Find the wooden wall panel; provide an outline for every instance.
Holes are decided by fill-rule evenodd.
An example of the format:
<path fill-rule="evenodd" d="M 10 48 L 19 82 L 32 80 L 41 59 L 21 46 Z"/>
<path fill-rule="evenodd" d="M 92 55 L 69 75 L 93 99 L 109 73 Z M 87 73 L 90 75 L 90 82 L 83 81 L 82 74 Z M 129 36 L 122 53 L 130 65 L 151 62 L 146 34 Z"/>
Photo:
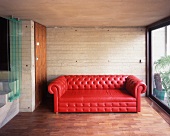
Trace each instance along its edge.
<path fill-rule="evenodd" d="M 35 32 L 34 36 L 35 36 L 35 67 L 35 76 L 36 74 L 35 83 L 35 107 L 39 107 L 38 106 L 45 98 L 47 90 L 47 85 L 46 80 L 47 82 L 46 65 L 46 27 L 40 24 L 36 23 L 35 24 L 34 29 L 35 27 Z"/>

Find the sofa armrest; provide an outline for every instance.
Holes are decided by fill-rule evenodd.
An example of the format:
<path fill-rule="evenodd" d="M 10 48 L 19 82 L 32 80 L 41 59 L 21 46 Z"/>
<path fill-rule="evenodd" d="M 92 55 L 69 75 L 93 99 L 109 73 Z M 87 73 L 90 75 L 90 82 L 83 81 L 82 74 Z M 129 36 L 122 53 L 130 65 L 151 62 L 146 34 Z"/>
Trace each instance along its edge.
<path fill-rule="evenodd" d="M 146 91 L 146 84 L 141 81 L 143 80 L 141 80 L 136 77 L 132 75 L 128 76 L 126 79 L 126 83 L 125 87 L 128 92 L 133 96 L 136 98 L 142 93 L 145 93 Z"/>
<path fill-rule="evenodd" d="M 51 82 L 48 86 L 48 90 L 50 94 L 54 94 L 58 96 L 56 97 L 61 97 L 65 92 L 67 89 L 67 82 L 65 77 L 63 76 L 61 76 L 57 78 Z"/>
<path fill-rule="evenodd" d="M 48 89 L 49 93 L 54 94 L 54 112 L 57 113 L 58 113 L 58 105 L 59 97 L 60 97 L 64 94 L 68 87 L 67 85 L 67 81 L 65 77 L 63 76 L 61 76 L 59 77 L 54 80 L 48 85 Z"/>

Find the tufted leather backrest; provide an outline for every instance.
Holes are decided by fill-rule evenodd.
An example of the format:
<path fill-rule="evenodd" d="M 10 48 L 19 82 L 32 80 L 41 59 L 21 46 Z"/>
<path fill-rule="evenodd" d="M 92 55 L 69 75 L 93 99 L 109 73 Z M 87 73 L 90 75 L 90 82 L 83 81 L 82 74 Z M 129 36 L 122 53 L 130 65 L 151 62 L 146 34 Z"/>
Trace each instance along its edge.
<path fill-rule="evenodd" d="M 82 90 L 99 89 L 121 89 L 125 88 L 125 81 L 127 77 L 126 75 L 68 75 L 70 76 L 65 76 L 66 80 L 67 78 L 68 90 L 73 90 L 73 89 L 77 90 L 81 90 L 82 88 Z"/>

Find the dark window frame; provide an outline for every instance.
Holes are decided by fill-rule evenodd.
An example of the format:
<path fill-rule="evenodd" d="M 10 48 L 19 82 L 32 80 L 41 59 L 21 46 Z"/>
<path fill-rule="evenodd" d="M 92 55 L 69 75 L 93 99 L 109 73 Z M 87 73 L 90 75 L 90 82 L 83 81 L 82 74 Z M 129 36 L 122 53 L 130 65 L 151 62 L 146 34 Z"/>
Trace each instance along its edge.
<path fill-rule="evenodd" d="M 4 18 L 0 17 L 1 29 L 2 29 L 4 33 L 3 34 L 1 30 L 1 32 L 0 37 L 1 35 L 4 40 L 2 40 L 2 43 L 0 40 L 0 58 L 1 56 L 0 61 L 0 66 L 1 64 L 0 68 L 0 71 L 10 71 L 10 42 L 9 27 L 9 20 L 8 20 Z M 2 63 L 4 64 L 2 66 L 1 62 Z M 6 41 L 6 42 L 4 41 L 5 39 Z M 5 35 L 7 36 L 4 36 Z"/>
<path fill-rule="evenodd" d="M 152 31 L 168 25 L 170 25 L 170 17 L 164 19 L 154 23 L 146 27 L 146 50 L 147 64 L 146 68 L 147 74 L 147 83 L 148 89 L 147 96 L 151 98 L 153 100 L 168 113 L 170 114 L 170 108 L 168 107 L 164 104 L 158 99 L 152 95 L 152 91 L 153 89 L 152 85 L 153 81 L 152 76 L 152 71 L 153 73 L 152 68 L 153 67 L 152 64 L 153 64 L 152 57 L 153 57 L 152 50 L 152 41 L 151 36 L 152 38 L 152 33 L 151 33 Z"/>

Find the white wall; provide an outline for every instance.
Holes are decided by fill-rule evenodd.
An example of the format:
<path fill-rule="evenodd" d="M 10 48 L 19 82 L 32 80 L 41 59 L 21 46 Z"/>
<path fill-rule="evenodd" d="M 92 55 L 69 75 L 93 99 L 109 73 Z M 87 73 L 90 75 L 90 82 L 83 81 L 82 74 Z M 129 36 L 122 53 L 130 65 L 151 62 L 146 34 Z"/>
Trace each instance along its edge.
<path fill-rule="evenodd" d="M 159 59 L 164 56 L 165 56 L 165 27 L 163 27 L 152 31 L 152 44 L 153 58 L 153 62 L 157 61 Z"/>
<path fill-rule="evenodd" d="M 29 112 L 34 111 L 35 107 L 35 72 L 34 47 L 34 22 L 32 21 L 23 21 L 22 24 L 22 87 L 20 101 L 20 111 L 23 112 Z"/>
<path fill-rule="evenodd" d="M 145 29 L 137 27 L 137 28 L 131 27 L 133 28 L 47 28 L 47 80 L 49 81 L 60 75 L 79 74 L 132 74 L 137 76 L 145 81 L 145 63 L 139 63 L 140 58 L 145 61 Z"/>

